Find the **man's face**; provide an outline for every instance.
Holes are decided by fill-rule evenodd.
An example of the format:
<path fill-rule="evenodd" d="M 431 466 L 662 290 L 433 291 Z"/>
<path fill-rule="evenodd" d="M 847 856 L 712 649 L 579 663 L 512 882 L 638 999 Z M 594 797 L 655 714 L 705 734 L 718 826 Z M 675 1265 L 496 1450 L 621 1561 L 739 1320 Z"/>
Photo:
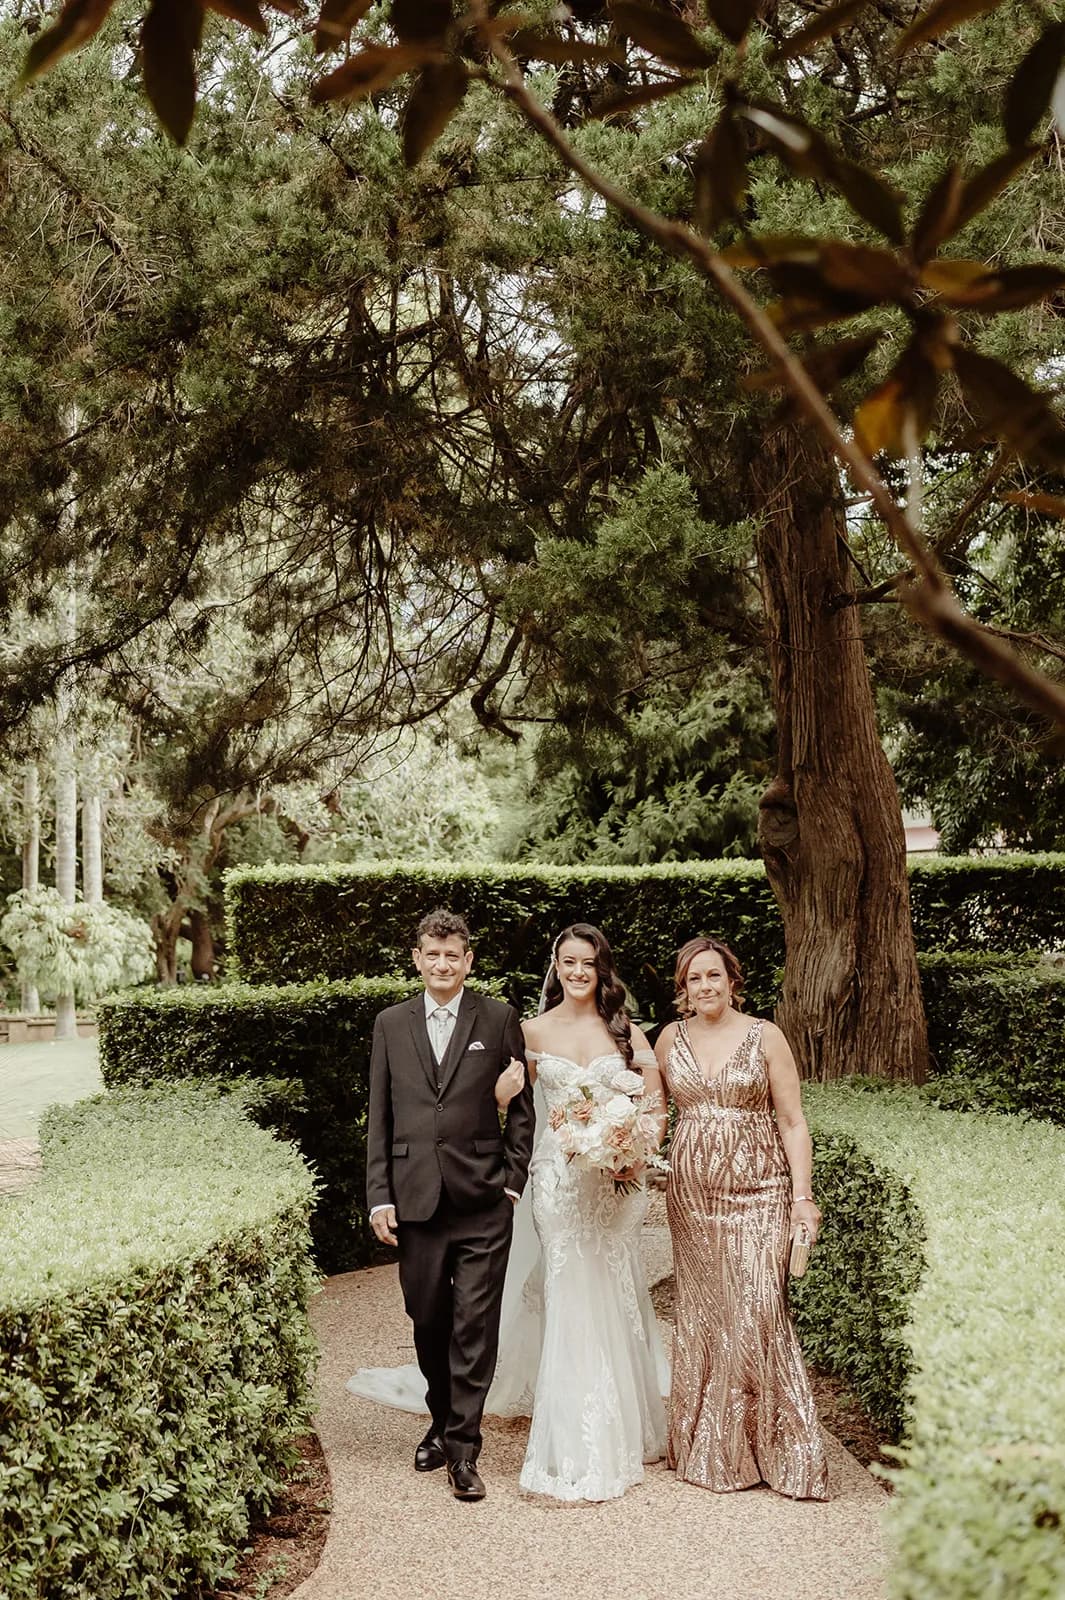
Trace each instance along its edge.
<path fill-rule="evenodd" d="M 429 994 L 439 1004 L 445 1004 L 459 991 L 472 967 L 473 951 L 464 948 L 462 939 L 455 935 L 442 938 L 424 934 L 419 945 L 412 950 L 414 964 Z"/>

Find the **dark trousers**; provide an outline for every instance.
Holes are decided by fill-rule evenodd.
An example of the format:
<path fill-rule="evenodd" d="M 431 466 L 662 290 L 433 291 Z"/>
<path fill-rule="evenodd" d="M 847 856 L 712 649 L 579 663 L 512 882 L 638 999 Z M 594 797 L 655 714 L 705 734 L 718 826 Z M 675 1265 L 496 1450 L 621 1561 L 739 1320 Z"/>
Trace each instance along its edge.
<path fill-rule="evenodd" d="M 460 1214 L 443 1194 L 436 1212 L 428 1221 L 399 1225 L 399 1272 L 406 1310 L 413 1323 L 418 1363 L 427 1383 L 427 1402 L 436 1432 L 442 1437 L 450 1460 L 476 1460 L 481 1444 L 481 1418 L 496 1364 L 502 1294 L 513 1226 L 513 1202 L 505 1195 L 485 1210 Z"/>

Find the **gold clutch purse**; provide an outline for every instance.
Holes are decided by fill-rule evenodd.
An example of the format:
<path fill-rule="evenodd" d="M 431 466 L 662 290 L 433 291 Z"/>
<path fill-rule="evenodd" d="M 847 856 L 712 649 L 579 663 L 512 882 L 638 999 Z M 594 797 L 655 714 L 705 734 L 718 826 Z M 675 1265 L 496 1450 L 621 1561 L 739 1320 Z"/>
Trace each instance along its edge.
<path fill-rule="evenodd" d="M 802 1277 L 806 1271 L 809 1263 L 812 1246 L 808 1230 L 805 1223 L 800 1222 L 793 1236 L 789 1260 L 789 1274 L 796 1278 Z"/>

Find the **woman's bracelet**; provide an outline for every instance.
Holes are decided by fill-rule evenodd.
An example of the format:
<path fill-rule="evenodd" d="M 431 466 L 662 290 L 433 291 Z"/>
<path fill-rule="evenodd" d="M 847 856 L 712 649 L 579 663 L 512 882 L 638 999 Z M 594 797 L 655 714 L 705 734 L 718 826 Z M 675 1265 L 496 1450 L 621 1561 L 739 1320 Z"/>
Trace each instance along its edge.
<path fill-rule="evenodd" d="M 792 1204 L 796 1204 L 802 1202 L 809 1202 L 817 1205 L 813 1195 L 806 1194 L 793 1196 Z"/>

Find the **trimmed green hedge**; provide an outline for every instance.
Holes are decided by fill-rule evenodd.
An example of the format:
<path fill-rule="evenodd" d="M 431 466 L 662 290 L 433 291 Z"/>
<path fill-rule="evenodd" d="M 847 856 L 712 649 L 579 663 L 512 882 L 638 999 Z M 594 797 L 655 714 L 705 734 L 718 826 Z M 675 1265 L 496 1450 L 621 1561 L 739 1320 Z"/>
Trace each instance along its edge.
<path fill-rule="evenodd" d="M 478 976 L 503 980 L 509 997 L 523 1012 L 536 1007 L 553 937 L 567 923 L 583 919 L 603 927 L 614 948 L 618 966 L 645 1016 L 667 1013 L 672 993 L 671 977 L 678 938 L 709 927 L 733 939 L 748 973 L 747 991 L 752 1010 L 770 1006 L 784 958 L 782 926 L 760 862 L 732 862 L 633 868 L 462 867 L 380 866 L 269 867 L 232 869 L 226 876 L 227 943 L 239 978 L 253 983 L 335 979 L 409 972 L 414 930 L 423 913 L 440 903 L 466 915 L 473 932 Z"/>
<path fill-rule="evenodd" d="M 1061 1331 L 1065 1324 L 1065 1276 L 1061 1268 L 1061 1241 L 1065 1234 L 1065 1131 L 1035 1121 L 938 1111 L 917 1091 L 887 1088 L 875 1093 L 835 1084 L 806 1090 L 816 1152 L 815 1179 L 826 1211 L 826 1229 L 807 1278 L 795 1296 L 807 1352 L 842 1369 L 887 1344 L 883 1383 L 866 1373 L 866 1400 L 897 1383 L 898 1350 L 909 1351 L 904 1395 L 907 1422 L 888 1520 L 894 1547 L 889 1584 L 893 1600 L 1058 1600 L 1065 1592 L 1065 1384 L 1062 1379 Z M 875 1292 L 863 1325 L 854 1279 L 864 1273 Z M 853 1142 L 864 1160 L 858 1168 L 841 1156 Z M 908 1206 L 920 1220 L 906 1228 Z"/>
<path fill-rule="evenodd" d="M 414 927 L 424 911 L 441 902 L 466 915 L 473 931 L 479 973 L 502 979 L 520 1009 L 535 1003 L 553 935 L 568 922 L 586 919 L 603 927 L 615 947 L 619 968 L 648 1017 L 668 1008 L 673 957 L 680 941 L 698 931 L 717 931 L 733 944 L 747 969 L 751 1010 L 771 1010 L 784 957 L 782 926 L 760 861 L 673 864 L 642 868 L 574 868 L 494 865 L 433 867 L 396 864 L 238 867 L 226 874 L 227 936 L 236 975 L 249 982 L 290 982 L 407 972 Z M 1065 855 L 911 859 L 910 878 L 916 943 L 921 950 L 1011 950 L 1065 948 Z"/>
<path fill-rule="evenodd" d="M 298 1082 L 300 1094 L 287 1098 L 279 1113 L 284 1133 L 296 1141 L 323 1181 L 312 1220 L 316 1257 L 323 1270 L 335 1272 L 366 1264 L 374 1255 L 365 1212 L 365 1134 L 372 1027 L 377 1012 L 415 992 L 416 983 L 378 979 L 325 985 L 185 987 L 165 991 L 138 991 L 98 1004 L 101 1076 L 109 1088 L 169 1079 L 266 1079 L 271 1099 L 278 1079 Z"/>
<path fill-rule="evenodd" d="M 925 1090 L 942 1107 L 957 1109 L 980 1109 L 1025 1114 L 1065 1124 L 1065 967 L 1032 957 L 1025 960 L 967 954 L 922 956 L 921 976 L 936 1074 Z"/>
<path fill-rule="evenodd" d="M 0 1590 L 7 1600 L 160 1600 L 199 1591 L 232 1572 L 249 1530 L 249 1508 L 267 1505 L 291 1456 L 291 1439 L 307 1424 L 313 1348 L 305 1311 L 310 1287 L 308 1218 L 314 1183 L 295 1151 L 248 1123 L 238 1105 L 181 1085 L 103 1097 L 50 1112 L 42 1125 L 43 1176 L 27 1193 L 0 1203 L 0 1352 L 4 1400 L 0 1421 Z"/>

